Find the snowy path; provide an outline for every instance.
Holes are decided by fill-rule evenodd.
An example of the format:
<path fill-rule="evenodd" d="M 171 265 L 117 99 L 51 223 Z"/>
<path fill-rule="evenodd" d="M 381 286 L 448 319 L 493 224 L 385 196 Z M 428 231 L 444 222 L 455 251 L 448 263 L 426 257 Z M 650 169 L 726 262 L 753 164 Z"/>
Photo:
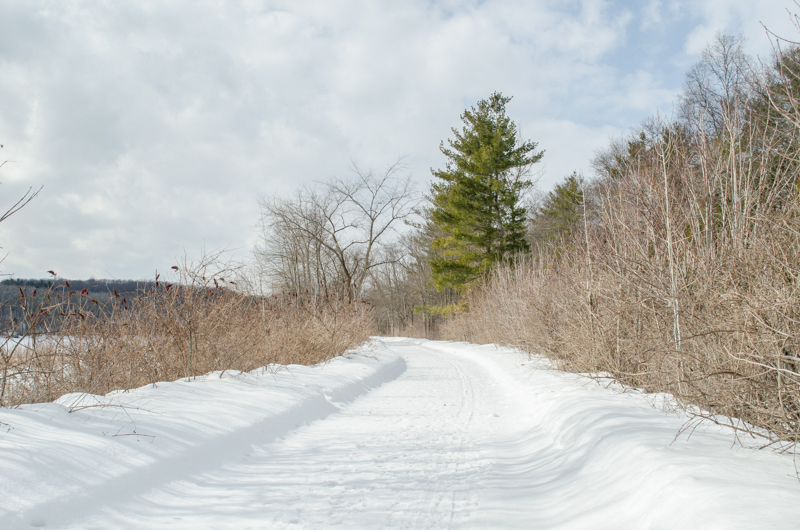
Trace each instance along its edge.
<path fill-rule="evenodd" d="M 297 369 L 291 378 L 278 377 L 268 389 L 306 387 L 318 390 L 289 400 L 247 423 L 248 412 L 230 412 L 230 425 L 204 442 L 184 447 L 185 432 L 162 416 L 139 419 L 137 433 L 154 433 L 153 442 L 132 437 L 99 440 L 95 450 L 68 452 L 69 443 L 82 447 L 94 440 L 102 422 L 123 420 L 98 417 L 105 409 L 85 413 L 83 437 L 64 443 L 65 423 L 52 439 L 36 435 L 28 421 L 50 414 L 54 421 L 75 421 L 49 408 L 3 411 L 0 420 L 15 427 L 0 438 L 0 461 L 0 495 L 0 528 L 388 528 L 573 528 L 577 529 L 714 528 L 797 528 L 800 524 L 800 487 L 790 456 L 730 446 L 733 438 L 720 427 L 711 426 L 672 442 L 683 419 L 652 409 L 642 393 L 619 394 L 580 377 L 549 370 L 547 362 L 493 347 L 403 339 L 383 339 L 376 348 L 377 361 L 360 365 L 342 360 L 321 368 L 329 379 L 314 379 L 320 367 Z M 167 401 L 181 399 L 175 386 L 197 401 L 199 382 L 164 384 Z M 49 478 L 47 466 L 66 465 L 65 478 Z M 223 405 L 202 432 L 215 426 L 231 407 Z M 366 374 L 336 388 L 336 381 L 359 370 Z M 39 475 L 25 476 L 24 459 L 34 468 L 44 466 Z M 58 480 L 70 485 L 70 476 L 81 485 L 60 493 Z M 263 397 L 257 385 L 246 394 L 257 404 Z M 209 382 L 207 400 L 214 397 L 218 381 Z M 148 410 L 156 409 L 157 398 L 148 394 Z M 12 433 L 29 445 L 15 445 Z M 61 457 L 41 453 L 63 450 Z M 188 416 L 198 412 L 182 406 Z M 169 438 L 165 424 L 175 429 Z M 105 452 L 105 442 L 117 444 Z"/>

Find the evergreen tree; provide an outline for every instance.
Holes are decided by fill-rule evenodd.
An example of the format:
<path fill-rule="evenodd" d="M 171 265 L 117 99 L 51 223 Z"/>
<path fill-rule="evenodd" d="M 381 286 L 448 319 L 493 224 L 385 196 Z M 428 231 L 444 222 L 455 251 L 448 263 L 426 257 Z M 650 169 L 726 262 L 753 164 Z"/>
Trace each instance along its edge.
<path fill-rule="evenodd" d="M 543 152 L 535 152 L 537 144 L 530 141 L 518 142 L 516 125 L 505 115 L 505 106 L 511 98 L 495 92 L 489 99 L 480 101 L 477 107 L 463 112 L 461 119 L 464 125 L 461 131 L 453 129 L 455 140 L 448 140 L 448 148 L 441 144 L 439 148 L 448 159 L 445 169 L 431 171 L 440 181 L 432 184 L 432 221 L 443 235 L 433 241 L 434 257 L 431 261 L 432 276 L 437 289 L 449 287 L 461 291 L 482 275 L 491 265 L 520 252 L 529 251 L 529 246 L 524 237 L 527 212 L 521 203 L 522 193 L 533 184 L 526 178 L 532 165 L 541 159 Z"/>
<path fill-rule="evenodd" d="M 531 220 L 532 236 L 535 241 L 546 243 L 560 240 L 569 241 L 580 231 L 579 223 L 583 216 L 583 178 L 574 172 L 561 183 L 555 186 L 549 193 Z"/>

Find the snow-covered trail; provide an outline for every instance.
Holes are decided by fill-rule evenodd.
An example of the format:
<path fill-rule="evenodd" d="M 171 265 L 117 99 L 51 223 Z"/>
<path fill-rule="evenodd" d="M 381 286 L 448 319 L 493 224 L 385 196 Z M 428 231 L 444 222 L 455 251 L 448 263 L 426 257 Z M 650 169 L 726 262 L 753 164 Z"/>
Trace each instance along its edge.
<path fill-rule="evenodd" d="M 550 370 L 548 362 L 494 347 L 404 339 L 381 339 L 375 350 L 378 361 L 370 383 L 331 389 L 319 383 L 324 399 L 305 397 L 284 407 L 284 423 L 274 421 L 275 415 L 193 449 L 176 451 L 151 449 L 151 465 L 93 479 L 88 490 L 76 489 L 63 497 L 43 495 L 18 518 L 10 508 L 7 512 L 9 527 L 92 528 L 514 528 L 558 529 L 798 528 L 800 519 L 800 486 L 790 456 L 732 446 L 731 434 L 713 425 L 673 440 L 684 419 L 650 408 L 647 396 L 636 392 L 620 394 L 578 376 Z M 305 373 L 294 374 L 294 385 L 307 386 Z M 349 373 L 354 367 L 341 362 L 330 369 Z M 0 481 L 0 493 L 14 486 Z M 159 423 L 152 423 L 148 432 L 158 433 Z"/>
<path fill-rule="evenodd" d="M 476 405 L 484 396 L 474 370 L 430 349 L 397 345 L 408 366 L 401 376 L 347 405 L 325 419 L 300 428 L 275 443 L 256 445 L 217 469 L 165 485 L 132 502 L 81 523 L 85 526 L 169 527 L 174 525 L 243 528 L 458 528 L 477 507 L 476 488 L 492 464 L 481 455 L 470 428 L 481 420 Z"/>

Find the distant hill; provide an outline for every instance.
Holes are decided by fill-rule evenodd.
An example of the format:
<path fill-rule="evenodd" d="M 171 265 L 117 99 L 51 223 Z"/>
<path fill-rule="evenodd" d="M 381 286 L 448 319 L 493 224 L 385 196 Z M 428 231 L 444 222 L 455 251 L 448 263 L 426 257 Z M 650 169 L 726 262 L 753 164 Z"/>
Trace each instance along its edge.
<path fill-rule="evenodd" d="M 126 294 L 131 295 L 136 294 L 139 290 L 151 288 L 155 283 L 148 281 L 124 280 L 91 279 L 87 280 L 67 280 L 59 278 L 55 279 L 34 279 L 8 278 L 0 281 L 0 288 L 5 287 L 19 287 L 34 289 L 46 289 L 52 286 L 64 285 L 65 281 L 69 283 L 70 289 L 80 292 L 81 290 L 85 289 L 91 293 L 101 294 L 102 293 L 111 293 L 115 289 L 120 294 Z"/>
<path fill-rule="evenodd" d="M 116 280 L 94 279 L 85 280 L 45 279 L 34 279 L 8 278 L 0 281 L 0 309 L 11 303 L 13 313 L 18 316 L 19 310 L 14 303 L 20 299 L 20 289 L 24 292 L 26 298 L 36 298 L 35 293 L 39 294 L 38 300 L 42 300 L 41 296 L 51 287 L 56 294 L 64 295 L 70 293 L 77 297 L 84 288 L 88 293 L 88 298 L 93 299 L 102 304 L 112 299 L 115 290 L 120 296 L 131 300 L 136 298 L 142 293 L 155 287 L 154 282 L 127 280 Z"/>
<path fill-rule="evenodd" d="M 47 303 L 55 297 L 63 300 L 65 296 L 74 301 L 81 299 L 95 301 L 98 305 L 84 304 L 81 310 L 93 313 L 98 313 L 114 300 L 114 290 L 120 296 L 120 301 L 129 303 L 145 292 L 155 288 L 155 283 L 146 281 L 93 279 L 86 280 L 40 279 L 6 278 L 0 282 L 0 316 L 0 333 L 5 333 L 12 329 L 19 331 L 21 329 L 18 324 L 13 324 L 14 319 L 18 322 L 24 321 L 24 312 L 20 290 L 24 293 L 24 299 L 35 304 Z M 49 289 L 52 297 L 44 296 Z M 88 293 L 80 294 L 85 289 Z"/>

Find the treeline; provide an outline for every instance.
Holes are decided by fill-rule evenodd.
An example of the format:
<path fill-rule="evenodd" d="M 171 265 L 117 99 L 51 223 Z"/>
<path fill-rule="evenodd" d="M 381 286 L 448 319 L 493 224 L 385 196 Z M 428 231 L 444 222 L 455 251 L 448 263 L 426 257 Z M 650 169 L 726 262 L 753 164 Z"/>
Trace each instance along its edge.
<path fill-rule="evenodd" d="M 80 305 L 83 300 L 91 301 L 83 309 L 84 313 L 99 316 L 116 302 L 123 305 L 158 288 L 156 282 L 125 280 L 66 280 L 58 278 L 44 279 L 27 279 L 7 278 L 0 282 L 0 332 L 22 335 L 28 332 L 25 315 L 27 304 L 43 309 L 54 304 L 69 303 L 75 306 Z M 54 324 L 47 329 L 52 330 Z"/>
<path fill-rule="evenodd" d="M 88 280 L 66 280 L 69 284 L 71 289 L 79 291 L 86 290 L 94 295 L 101 295 L 105 293 L 111 293 L 115 290 L 120 293 L 131 294 L 135 294 L 141 290 L 151 288 L 154 282 L 147 281 L 125 280 L 90 279 Z M 58 284 L 64 284 L 64 279 L 29 279 L 7 278 L 0 282 L 0 288 L 13 287 L 19 287 L 35 289 L 47 289 L 54 285 L 54 282 Z"/>
<path fill-rule="evenodd" d="M 466 292 L 469 309 L 448 322 L 445 333 L 449 338 L 514 345 L 558 360 L 568 370 L 609 375 L 633 387 L 672 394 L 695 414 L 716 421 L 724 414 L 738 427 L 769 438 L 767 431 L 794 443 L 800 435 L 800 69 L 800 49 L 791 44 L 777 51 L 769 63 L 758 64 L 743 52 L 742 39 L 720 34 L 688 73 L 675 117 L 656 116 L 596 155 L 594 179 L 571 175 L 540 201 L 530 215 L 528 238 L 532 251 L 491 269 L 485 280 Z"/>

